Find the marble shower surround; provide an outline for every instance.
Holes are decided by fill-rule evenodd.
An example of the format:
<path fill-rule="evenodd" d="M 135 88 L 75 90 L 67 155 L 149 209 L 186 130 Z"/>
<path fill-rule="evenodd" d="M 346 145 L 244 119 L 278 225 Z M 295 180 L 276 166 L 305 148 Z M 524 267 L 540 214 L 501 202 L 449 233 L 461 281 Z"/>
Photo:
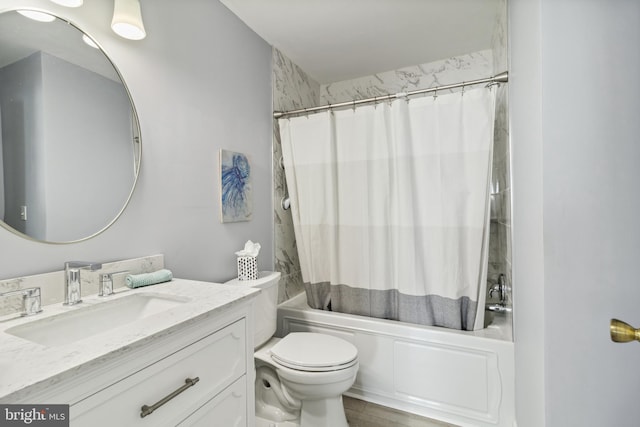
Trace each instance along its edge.
<path fill-rule="evenodd" d="M 343 102 L 428 88 L 488 77 L 493 74 L 493 58 L 491 49 L 472 53 L 423 64 L 403 68 L 350 80 L 322 85 L 320 95 L 320 105 L 332 104 Z M 460 88 L 444 91 L 442 93 L 449 93 L 461 90 Z"/>
<path fill-rule="evenodd" d="M 505 274 L 507 288 L 512 289 L 511 204 L 511 191 L 510 146 L 508 108 L 508 94 L 509 84 L 499 86 L 496 96 L 496 110 L 492 180 L 489 268 L 488 279 L 495 283 L 500 273 Z M 508 69 L 507 21 L 507 0 L 500 0 L 501 4 L 495 19 L 494 31 L 492 37 L 493 67 L 496 73 Z M 512 302 L 510 290 L 507 294 L 508 303 Z"/>
<path fill-rule="evenodd" d="M 273 199 L 274 211 L 274 247 L 275 269 L 280 273 L 278 302 L 283 302 L 304 291 L 291 214 L 291 210 L 283 210 L 281 203 L 282 199 L 288 194 L 284 170 L 281 165 L 282 153 L 278 121 L 274 119 L 273 130 L 273 160 L 272 164 L 274 181 Z M 273 111 L 283 111 L 316 106 L 319 102 L 320 85 L 277 49 L 273 49 L 272 55 L 273 71 Z"/>
<path fill-rule="evenodd" d="M 345 81 L 320 85 L 280 52 L 274 48 L 273 65 L 274 111 L 283 111 L 306 107 L 310 107 L 432 87 L 487 77 L 506 69 L 506 1 L 505 7 L 496 18 L 493 49 L 486 50 Z M 276 270 L 281 272 L 279 302 L 289 299 L 303 291 L 302 280 L 290 211 L 284 211 L 281 207 L 281 198 L 287 194 L 284 173 L 279 163 L 282 155 L 278 124 L 274 119 L 274 158 L 275 254 Z M 497 201 L 492 197 L 492 219 L 489 270 L 490 278 L 509 269 L 510 280 L 510 263 L 506 265 L 505 260 L 510 258 L 510 246 L 500 242 L 511 241 L 505 237 L 507 229 L 494 227 L 494 220 L 504 220 L 506 208 L 510 203 L 510 193 Z M 493 179 L 500 181 L 505 189 L 510 188 L 508 168 L 509 163 L 506 106 L 506 85 L 501 85 L 497 97 L 496 138 L 500 140 L 494 153 Z"/>

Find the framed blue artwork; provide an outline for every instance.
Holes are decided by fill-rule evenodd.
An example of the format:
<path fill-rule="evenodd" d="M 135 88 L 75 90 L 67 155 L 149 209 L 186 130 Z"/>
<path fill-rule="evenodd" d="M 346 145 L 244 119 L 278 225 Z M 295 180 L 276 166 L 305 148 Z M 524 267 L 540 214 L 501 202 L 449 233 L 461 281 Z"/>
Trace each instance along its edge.
<path fill-rule="evenodd" d="M 253 207 L 251 167 L 246 155 L 239 153 L 221 149 L 219 154 L 221 194 L 221 223 L 245 221 L 251 220 Z"/>

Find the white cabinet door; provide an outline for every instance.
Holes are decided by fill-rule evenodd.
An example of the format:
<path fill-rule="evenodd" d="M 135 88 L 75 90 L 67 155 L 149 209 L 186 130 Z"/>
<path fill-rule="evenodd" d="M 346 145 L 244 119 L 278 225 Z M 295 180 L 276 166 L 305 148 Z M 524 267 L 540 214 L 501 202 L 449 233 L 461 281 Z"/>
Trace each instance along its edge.
<path fill-rule="evenodd" d="M 246 386 L 246 376 L 242 378 L 211 400 L 181 423 L 177 426 L 182 427 L 247 427 Z"/>
<path fill-rule="evenodd" d="M 70 407 L 71 424 L 75 427 L 147 426 L 151 427 L 174 426 L 204 405 L 219 393 L 225 390 L 246 372 L 246 350 L 245 320 L 242 319 L 125 378 Z M 141 418 L 141 409 L 143 405 L 152 406 L 184 385 L 187 378 L 199 378 L 197 382 L 172 398 L 149 415 Z"/>

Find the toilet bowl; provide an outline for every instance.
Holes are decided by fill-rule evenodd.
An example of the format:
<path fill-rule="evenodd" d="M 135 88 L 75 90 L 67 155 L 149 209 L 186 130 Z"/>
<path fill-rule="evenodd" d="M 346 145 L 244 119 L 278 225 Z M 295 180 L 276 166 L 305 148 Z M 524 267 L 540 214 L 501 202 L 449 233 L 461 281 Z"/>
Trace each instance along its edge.
<path fill-rule="evenodd" d="M 272 388 L 280 391 L 284 399 L 281 404 L 292 406 L 299 404 L 299 416 L 294 421 L 305 427 L 348 427 L 341 397 L 354 383 L 358 368 L 357 349 L 345 340 L 324 334 L 310 333 L 292 333 L 282 339 L 272 338 L 255 352 L 257 371 L 257 385 L 261 383 L 267 373 L 275 373 L 279 381 L 275 384 L 270 384 Z"/>
<path fill-rule="evenodd" d="M 276 330 L 277 308 L 277 286 L 280 273 L 275 272 L 260 272 L 257 280 L 241 281 L 235 279 L 226 283 L 259 288 L 263 291 L 256 299 L 254 306 L 255 340 L 256 392 L 256 427 L 348 427 L 341 396 L 354 384 L 359 365 L 356 346 L 340 338 L 324 334 L 306 332 L 292 333 L 282 338 L 272 338 Z"/>

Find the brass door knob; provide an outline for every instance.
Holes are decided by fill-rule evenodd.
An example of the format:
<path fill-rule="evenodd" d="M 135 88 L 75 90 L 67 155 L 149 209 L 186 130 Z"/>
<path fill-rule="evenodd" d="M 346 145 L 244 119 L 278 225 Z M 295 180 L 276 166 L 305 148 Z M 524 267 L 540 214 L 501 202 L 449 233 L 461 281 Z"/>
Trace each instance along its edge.
<path fill-rule="evenodd" d="M 610 332 L 611 340 L 615 342 L 621 343 L 628 342 L 636 340 L 640 341 L 640 329 L 637 329 L 624 322 L 617 319 L 611 319 L 610 326 Z"/>

